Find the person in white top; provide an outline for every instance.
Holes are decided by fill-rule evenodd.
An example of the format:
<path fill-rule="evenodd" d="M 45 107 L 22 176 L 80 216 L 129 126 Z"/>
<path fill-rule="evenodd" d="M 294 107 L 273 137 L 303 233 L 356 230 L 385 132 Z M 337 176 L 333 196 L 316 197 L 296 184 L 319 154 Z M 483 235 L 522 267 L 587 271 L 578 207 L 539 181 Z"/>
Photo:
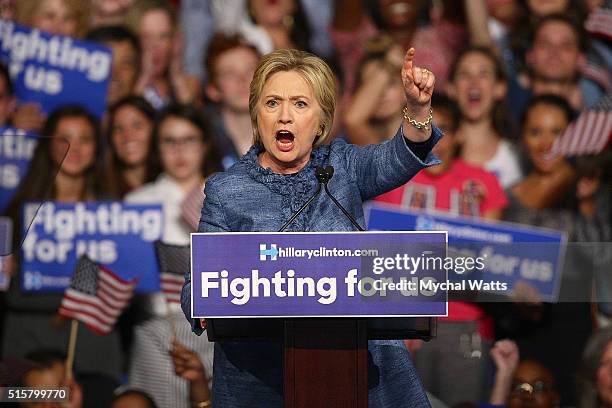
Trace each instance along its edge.
<path fill-rule="evenodd" d="M 149 392 L 159 406 L 190 407 L 193 401 L 205 401 L 210 398 L 208 384 L 212 371 L 213 344 L 192 335 L 189 324 L 183 319 L 179 304 L 168 302 L 161 293 L 153 295 L 152 305 L 154 317 L 136 326 L 129 372 L 129 385 Z M 154 182 L 145 185 L 127 195 L 124 201 L 132 203 L 158 203 L 163 205 L 164 218 L 163 243 L 175 245 L 189 245 L 190 234 L 198 220 L 191 220 L 185 210 L 185 199 L 189 200 L 195 191 L 203 193 L 204 180 L 207 176 L 220 169 L 219 157 L 198 111 L 188 106 L 170 106 L 162 112 L 156 123 L 153 135 L 153 150 L 160 160 L 163 171 Z M 197 380 L 173 364 L 171 353 L 175 354 L 179 350 L 196 352 L 204 368 L 204 376 L 198 376 Z M 201 205 L 203 196 L 199 195 L 197 199 Z"/>
<path fill-rule="evenodd" d="M 462 144 L 461 157 L 466 163 L 483 168 L 496 174 L 503 188 L 508 188 L 522 178 L 518 156 L 514 151 L 511 144 L 503 138 L 508 122 L 505 117 L 502 105 L 507 89 L 507 84 L 500 62 L 493 52 L 487 48 L 479 47 L 469 47 L 458 56 L 451 71 L 451 81 L 447 90 L 450 96 L 457 101 L 462 117 L 457 134 Z"/>

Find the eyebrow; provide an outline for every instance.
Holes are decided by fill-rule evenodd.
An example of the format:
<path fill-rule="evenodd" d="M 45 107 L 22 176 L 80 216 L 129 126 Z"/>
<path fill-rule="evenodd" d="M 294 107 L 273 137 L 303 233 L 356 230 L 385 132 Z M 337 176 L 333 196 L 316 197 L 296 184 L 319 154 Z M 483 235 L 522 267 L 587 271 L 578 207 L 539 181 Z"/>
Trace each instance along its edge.
<path fill-rule="evenodd" d="M 297 95 L 289 97 L 290 100 L 303 99 L 311 99 L 307 96 L 303 95 Z M 274 94 L 270 94 L 263 97 L 265 98 L 284 99 L 282 96 Z"/>

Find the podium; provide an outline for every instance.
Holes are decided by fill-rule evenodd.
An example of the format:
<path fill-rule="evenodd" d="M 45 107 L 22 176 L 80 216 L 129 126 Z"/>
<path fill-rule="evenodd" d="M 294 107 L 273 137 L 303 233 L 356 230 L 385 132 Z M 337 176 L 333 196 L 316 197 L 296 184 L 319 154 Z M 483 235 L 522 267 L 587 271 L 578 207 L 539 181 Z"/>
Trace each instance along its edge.
<path fill-rule="evenodd" d="M 244 319 L 206 319 L 208 339 L 214 341 L 246 342 L 251 341 L 276 341 L 284 343 L 284 408 L 311 408 L 344 407 L 367 408 L 368 390 L 367 382 L 368 364 L 367 341 L 377 339 L 419 339 L 427 341 L 435 337 L 437 319 L 433 317 L 403 318 L 323 318 L 268 319 L 264 318 Z"/>
<path fill-rule="evenodd" d="M 446 255 L 446 234 L 438 232 L 420 234 L 405 232 L 338 232 L 334 233 L 210 233 L 192 234 L 192 317 L 206 318 L 208 339 L 217 342 L 275 342 L 283 345 L 284 408 L 366 408 L 368 404 L 368 340 L 415 339 L 429 340 L 436 335 L 436 316 L 446 315 L 446 295 L 414 289 L 391 289 L 382 297 L 377 297 L 376 281 L 382 277 L 388 282 L 401 283 L 400 277 L 413 281 L 425 277 L 442 281 L 447 275 L 438 270 L 420 274 L 417 278 L 403 270 L 394 275 L 398 268 L 391 265 L 397 254 L 419 256 L 424 252 L 438 256 Z"/>

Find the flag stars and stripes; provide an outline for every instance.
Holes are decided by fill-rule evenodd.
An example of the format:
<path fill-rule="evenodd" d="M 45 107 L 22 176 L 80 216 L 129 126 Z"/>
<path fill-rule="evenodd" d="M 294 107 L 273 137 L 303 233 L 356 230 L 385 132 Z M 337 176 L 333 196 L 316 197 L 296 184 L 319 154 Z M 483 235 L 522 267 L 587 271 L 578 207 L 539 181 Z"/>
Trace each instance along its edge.
<path fill-rule="evenodd" d="M 582 112 L 576 121 L 572 123 L 560 137 L 556 140 L 552 150 L 553 152 L 567 156 L 574 156 L 592 154 L 597 154 L 604 150 L 610 141 L 612 134 L 612 93 L 608 93 L 597 102 L 592 109 Z"/>
<path fill-rule="evenodd" d="M 65 291 L 59 311 L 62 316 L 80 321 L 96 332 L 103 334 L 107 334 L 111 332 L 114 325 L 124 309 L 129 305 L 137 280 L 126 280 L 116 275 L 106 267 L 99 265 L 83 255 L 78 262 L 69 287 Z"/>
<path fill-rule="evenodd" d="M 160 282 L 161 290 L 167 302 L 170 303 L 180 304 L 181 291 L 185 280 L 184 275 L 190 271 L 190 250 L 189 246 L 182 246 L 172 245 L 157 241 L 155 245 L 157 257 L 160 268 Z"/>

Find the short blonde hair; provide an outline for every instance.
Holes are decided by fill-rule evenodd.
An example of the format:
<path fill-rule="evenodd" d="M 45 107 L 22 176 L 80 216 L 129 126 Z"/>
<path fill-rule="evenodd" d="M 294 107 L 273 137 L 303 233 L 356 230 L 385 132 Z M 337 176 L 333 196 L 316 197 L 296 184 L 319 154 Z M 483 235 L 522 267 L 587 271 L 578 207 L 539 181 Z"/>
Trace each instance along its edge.
<path fill-rule="evenodd" d="M 301 75 L 306 82 L 312 87 L 314 95 L 321 108 L 320 135 L 315 139 L 314 146 L 318 146 L 325 142 L 330 136 L 336 103 L 336 84 L 334 74 L 328 65 L 320 58 L 312 54 L 302 51 L 290 49 L 280 49 L 264 56 L 257 67 L 250 85 L 249 108 L 253 132 L 253 145 L 262 145 L 257 121 L 258 105 L 264 86 L 273 74 L 280 72 L 294 71 Z"/>
<path fill-rule="evenodd" d="M 63 0 L 63 2 L 66 6 L 73 13 L 76 23 L 76 31 L 74 37 L 79 38 L 83 38 L 89 28 L 90 12 L 89 7 L 80 0 Z M 19 0 L 16 4 L 16 21 L 21 24 L 32 26 L 33 21 L 35 14 L 42 3 L 40 0 Z"/>
<path fill-rule="evenodd" d="M 176 13 L 171 4 L 166 0 L 137 0 L 129 9 L 125 17 L 124 23 L 130 30 L 140 36 L 140 31 L 142 19 L 147 12 L 159 10 L 165 12 L 169 17 L 172 27 L 173 32 L 176 31 L 177 20 Z"/>

